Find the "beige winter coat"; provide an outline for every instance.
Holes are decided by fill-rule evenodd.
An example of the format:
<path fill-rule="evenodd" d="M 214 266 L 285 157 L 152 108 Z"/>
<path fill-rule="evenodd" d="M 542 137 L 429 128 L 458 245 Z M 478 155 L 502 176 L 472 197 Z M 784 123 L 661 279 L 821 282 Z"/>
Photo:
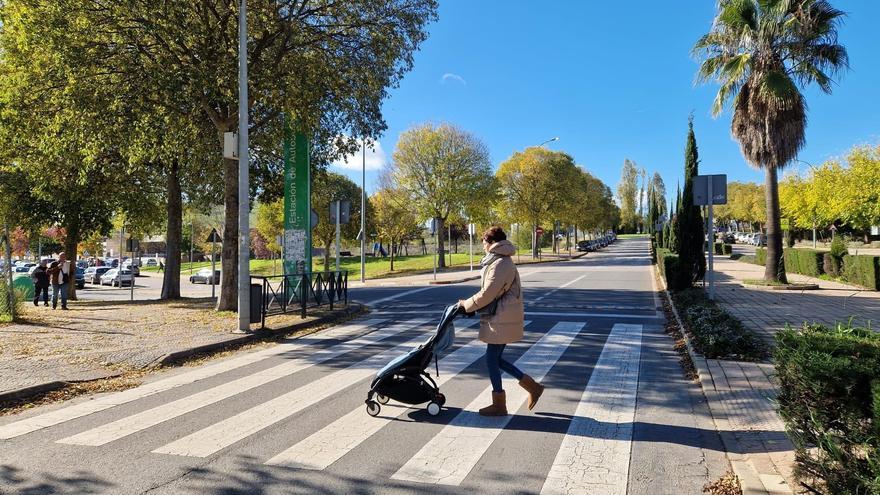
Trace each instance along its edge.
<path fill-rule="evenodd" d="M 516 252 L 513 244 L 505 240 L 491 245 L 488 252 L 502 256 L 482 269 L 481 290 L 473 296 L 460 302 L 467 312 L 474 312 L 488 305 L 503 293 L 504 295 L 498 304 L 495 316 L 481 315 L 479 338 L 484 342 L 494 344 L 505 344 L 515 342 L 521 339 L 524 333 L 524 308 L 521 284 L 517 269 L 510 256 Z"/>

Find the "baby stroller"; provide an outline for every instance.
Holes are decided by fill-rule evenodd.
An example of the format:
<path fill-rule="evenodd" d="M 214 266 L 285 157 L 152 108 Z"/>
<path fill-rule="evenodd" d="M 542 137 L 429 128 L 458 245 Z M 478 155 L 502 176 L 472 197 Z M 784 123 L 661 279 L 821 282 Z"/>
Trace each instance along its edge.
<path fill-rule="evenodd" d="M 372 383 L 365 402 L 368 415 L 377 416 L 381 409 L 380 404 L 387 404 L 390 399 L 407 404 L 419 404 L 427 402 L 427 412 L 433 416 L 438 415 L 445 402 L 445 398 L 436 383 L 425 370 L 434 359 L 435 369 L 439 376 L 439 368 L 437 363 L 438 355 L 449 349 L 454 341 L 454 326 L 452 322 L 459 312 L 457 304 L 445 308 L 440 322 L 434 335 L 425 343 L 394 359 L 378 372 Z"/>

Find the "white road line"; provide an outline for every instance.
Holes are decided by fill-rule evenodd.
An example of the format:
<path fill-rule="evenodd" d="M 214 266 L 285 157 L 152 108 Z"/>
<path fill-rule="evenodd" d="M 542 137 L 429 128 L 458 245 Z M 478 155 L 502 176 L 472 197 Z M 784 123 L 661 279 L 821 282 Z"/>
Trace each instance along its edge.
<path fill-rule="evenodd" d="M 587 273 L 575 279 L 574 279 L 569 282 L 558 287 L 533 300 L 533 302 L 540 301 L 549 296 L 562 289 L 574 284 L 589 275 L 589 273 Z"/>
<path fill-rule="evenodd" d="M 383 298 L 373 301 L 365 301 L 365 303 L 372 306 L 380 304 L 410 295 L 432 289 L 434 289 L 441 286 L 428 286 L 430 287 L 425 287 L 411 290 Z"/>
<path fill-rule="evenodd" d="M 121 438 L 201 408 L 301 371 L 315 365 L 332 359 L 365 346 L 374 344 L 413 328 L 424 325 L 430 320 L 421 319 L 397 323 L 350 341 L 300 357 L 296 357 L 281 364 L 194 394 L 141 412 L 57 441 L 57 443 L 78 445 L 99 446 Z"/>
<path fill-rule="evenodd" d="M 414 346 L 427 340 L 427 335 L 422 335 L 403 344 L 324 377 L 192 434 L 154 450 L 155 453 L 200 457 L 206 457 L 333 395 L 359 381 L 372 376 L 391 359 L 409 350 Z"/>
<path fill-rule="evenodd" d="M 615 324 L 592 374 L 540 493 L 547 495 L 566 494 L 626 495 L 639 373 L 642 325 Z"/>
<path fill-rule="evenodd" d="M 479 415 L 478 409 L 486 404 L 493 388 L 489 386 L 403 466 L 393 475 L 393 479 L 433 484 L 460 485 L 511 419 L 511 415 L 499 417 L 484 417 Z M 541 380 L 556 362 L 565 350 L 586 324 L 582 322 L 559 322 L 521 357 L 517 360 L 516 365 L 537 380 Z M 507 376 L 504 380 L 508 410 L 515 413 L 525 402 L 528 394 L 511 378 Z"/>
<path fill-rule="evenodd" d="M 255 363 L 267 358 L 286 353 L 297 353 L 332 339 L 346 339 L 386 321 L 386 319 L 370 319 L 331 329 L 312 336 L 296 339 L 289 343 L 283 343 L 264 350 L 250 353 L 153 382 L 125 391 L 109 395 L 0 426 L 0 439 L 8 439 L 62 423 L 191 383 Z"/>
<path fill-rule="evenodd" d="M 365 413 L 363 406 L 359 406 L 349 413 L 267 461 L 266 464 L 293 467 L 302 469 L 323 470 L 361 444 L 397 417 L 411 410 L 409 407 L 393 408 L 390 415 L 385 415 L 389 409 L 385 407 L 379 416 L 371 417 Z M 456 376 L 485 354 L 485 344 L 479 341 L 472 341 L 439 361 L 440 375 L 435 381 L 439 387 Z M 525 325 L 531 323 L 526 320 Z"/>

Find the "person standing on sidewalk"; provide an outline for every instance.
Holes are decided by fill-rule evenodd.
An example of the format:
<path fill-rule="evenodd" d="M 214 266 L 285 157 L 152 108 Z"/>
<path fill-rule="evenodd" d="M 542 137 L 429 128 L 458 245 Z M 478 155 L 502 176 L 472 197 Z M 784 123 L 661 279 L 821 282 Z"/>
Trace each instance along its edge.
<path fill-rule="evenodd" d="M 506 406 L 506 394 L 502 385 L 501 370 L 519 379 L 519 385 L 527 391 L 529 396 L 528 409 L 532 410 L 544 391 L 544 386 L 503 358 L 502 354 L 507 344 L 519 341 L 524 336 L 524 309 L 522 288 L 518 271 L 511 257 L 515 252 L 515 246 L 506 239 L 506 235 L 500 227 L 491 227 L 483 233 L 482 240 L 485 256 L 481 261 L 481 290 L 470 298 L 459 301 L 459 311 L 463 313 L 480 312 L 480 324 L 479 339 L 487 343 L 486 362 L 492 387 L 492 404 L 479 410 L 479 414 L 485 416 L 503 416 L 508 414 Z"/>
<path fill-rule="evenodd" d="M 33 302 L 35 307 L 37 306 L 41 295 L 45 306 L 48 307 L 49 276 L 47 272 L 47 264 L 45 260 L 42 260 L 33 272 L 32 277 L 35 289 L 35 294 Z"/>
<path fill-rule="evenodd" d="M 58 262 L 53 262 L 48 270 L 49 277 L 53 288 L 52 301 L 52 308 L 56 310 L 59 297 L 60 296 L 61 300 L 62 310 L 67 310 L 67 284 L 70 271 L 65 253 L 60 253 Z"/>

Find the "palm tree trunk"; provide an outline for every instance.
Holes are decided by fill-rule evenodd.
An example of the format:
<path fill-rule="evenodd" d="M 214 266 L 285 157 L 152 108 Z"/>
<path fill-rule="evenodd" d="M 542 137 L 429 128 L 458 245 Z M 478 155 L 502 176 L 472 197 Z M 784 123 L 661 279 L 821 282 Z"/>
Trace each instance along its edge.
<path fill-rule="evenodd" d="M 767 167 L 765 175 L 765 191 L 767 207 L 767 255 L 765 269 L 764 280 L 770 282 L 788 283 L 784 264 L 782 236 L 781 229 L 777 171 L 775 167 Z"/>

